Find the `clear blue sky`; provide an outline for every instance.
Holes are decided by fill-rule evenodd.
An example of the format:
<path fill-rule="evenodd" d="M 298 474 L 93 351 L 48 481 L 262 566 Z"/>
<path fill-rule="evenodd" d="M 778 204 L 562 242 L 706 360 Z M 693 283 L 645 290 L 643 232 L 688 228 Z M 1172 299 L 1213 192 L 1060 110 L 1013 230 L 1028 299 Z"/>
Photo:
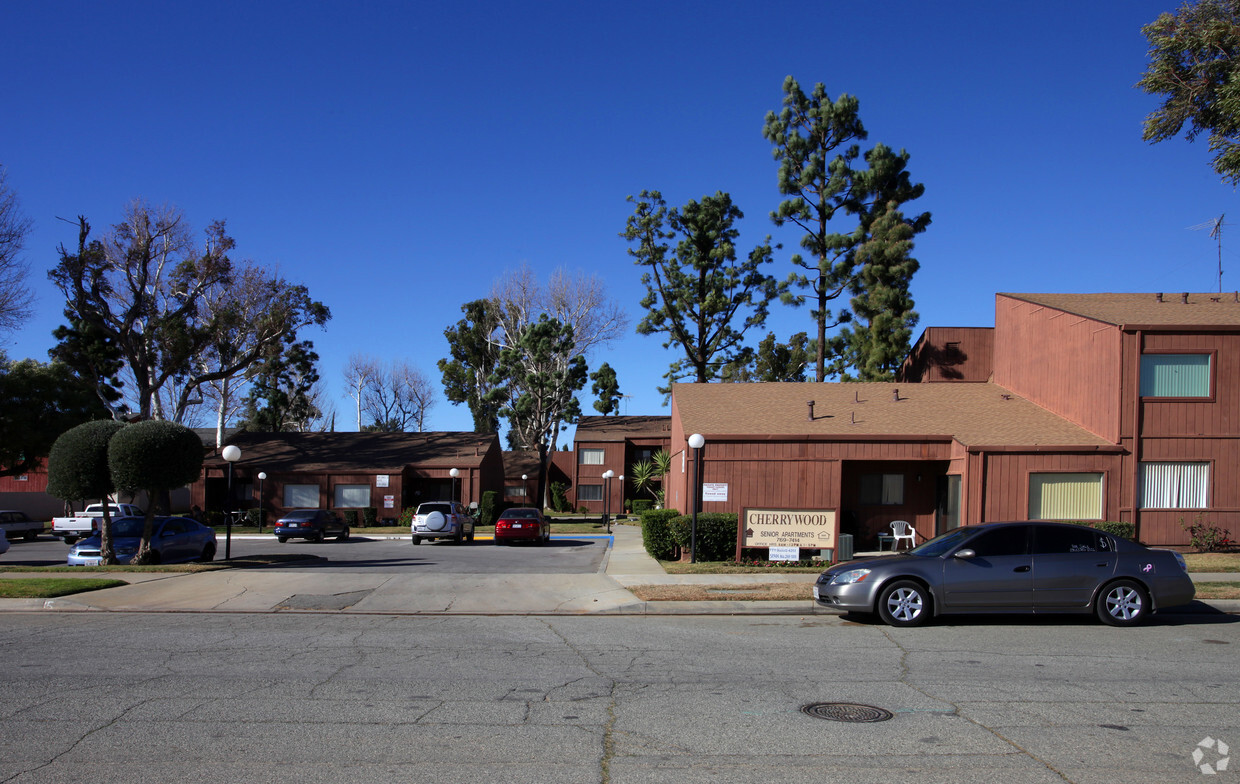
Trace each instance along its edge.
<path fill-rule="evenodd" d="M 1206 232 L 1187 229 L 1229 211 L 1240 225 L 1235 191 L 1210 171 L 1205 140 L 1145 144 L 1140 125 L 1158 102 L 1133 87 L 1144 69 L 1147 44 L 1139 29 L 1174 2 L 814 2 L 781 7 L 757 2 L 494 3 L 400 2 L 17 2 L 2 6 L 0 160 L 35 227 L 27 246 L 39 314 L 3 345 L 11 357 L 45 359 L 63 307 L 46 277 L 59 245 L 75 243 L 74 227 L 56 219 L 85 215 L 102 232 L 134 197 L 181 207 L 197 230 L 222 217 L 239 244 L 234 255 L 273 265 L 331 307 L 334 317 L 325 331 L 310 330 L 339 412 L 338 429 L 355 428 L 340 375 L 353 352 L 410 361 L 439 383 L 435 362 L 448 353 L 442 330 L 460 319 L 460 304 L 487 294 L 496 279 L 525 262 L 544 280 L 557 267 L 599 274 L 636 324 L 643 287 L 620 234 L 631 211 L 626 196 L 657 188 L 674 205 L 723 189 L 747 215 L 740 224 L 742 253 L 770 234 L 784 245 L 770 271 L 786 277 L 798 236 L 775 231 L 767 215 L 779 203 L 775 164 L 761 130 L 766 111 L 779 109 L 784 76 L 858 96 L 869 141 L 909 150 L 911 175 L 927 187 L 916 208 L 934 214 L 914 253 L 922 266 L 912 285 L 922 326 L 993 326 L 994 292 L 1217 290 L 1217 248 Z M 666 413 L 656 389 L 671 358 L 657 338 L 630 333 L 590 365 L 606 360 L 617 370 L 627 414 Z M 1240 289 L 1240 231 L 1224 229 L 1224 290 Z M 441 400 L 430 416 L 428 430 L 470 429 L 469 411 Z M 781 338 L 812 327 L 809 312 L 780 306 L 768 323 Z M 581 406 L 594 414 L 588 385 Z"/>

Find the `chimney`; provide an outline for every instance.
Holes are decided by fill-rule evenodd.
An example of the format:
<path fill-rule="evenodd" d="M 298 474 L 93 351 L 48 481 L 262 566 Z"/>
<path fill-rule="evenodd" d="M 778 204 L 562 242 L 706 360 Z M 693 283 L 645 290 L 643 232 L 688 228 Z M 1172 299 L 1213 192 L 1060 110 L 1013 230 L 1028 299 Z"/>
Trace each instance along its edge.
<path fill-rule="evenodd" d="M 815 401 L 807 401 L 808 413 L 808 421 L 814 421 L 814 411 Z"/>
<path fill-rule="evenodd" d="M 1156 294 L 1156 302 L 1161 303 L 1164 301 L 1164 296 L 1162 292 Z"/>

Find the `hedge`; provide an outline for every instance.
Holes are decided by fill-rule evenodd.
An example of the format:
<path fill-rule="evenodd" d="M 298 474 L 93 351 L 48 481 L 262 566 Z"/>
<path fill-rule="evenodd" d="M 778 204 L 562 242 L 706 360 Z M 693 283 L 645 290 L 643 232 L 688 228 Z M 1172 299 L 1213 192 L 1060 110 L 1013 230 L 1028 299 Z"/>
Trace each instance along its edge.
<path fill-rule="evenodd" d="M 669 526 L 670 521 L 679 516 L 679 511 L 671 509 L 653 509 L 642 512 L 640 516 L 642 530 L 643 544 L 648 554 L 657 560 L 671 560 L 675 558 L 677 545 Z"/>
<path fill-rule="evenodd" d="M 735 558 L 738 517 L 736 513 L 698 513 L 696 526 L 697 550 L 695 560 L 699 562 L 731 560 Z M 676 542 L 684 552 L 690 551 L 693 518 L 689 515 L 682 515 L 670 520 L 669 527 Z"/>
<path fill-rule="evenodd" d="M 1135 527 L 1131 522 L 1109 521 L 1102 522 L 1083 522 L 1079 524 L 1098 529 L 1112 536 L 1123 539 L 1134 540 L 1135 534 Z"/>

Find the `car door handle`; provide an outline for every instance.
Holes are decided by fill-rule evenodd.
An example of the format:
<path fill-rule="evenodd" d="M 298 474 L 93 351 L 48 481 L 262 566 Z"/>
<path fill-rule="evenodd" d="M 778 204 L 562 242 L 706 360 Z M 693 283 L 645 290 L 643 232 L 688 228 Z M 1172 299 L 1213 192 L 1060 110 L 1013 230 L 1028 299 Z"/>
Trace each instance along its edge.
<path fill-rule="evenodd" d="M 1028 572 L 1031 570 L 1031 566 L 1025 565 L 1016 567 L 1013 571 L 1016 572 Z"/>

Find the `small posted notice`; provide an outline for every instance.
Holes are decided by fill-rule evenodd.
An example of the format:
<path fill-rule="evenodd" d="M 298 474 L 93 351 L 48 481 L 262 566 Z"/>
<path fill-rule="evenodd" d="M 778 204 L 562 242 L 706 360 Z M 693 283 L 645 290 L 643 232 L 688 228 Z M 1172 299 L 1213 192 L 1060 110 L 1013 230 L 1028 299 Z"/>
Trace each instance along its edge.
<path fill-rule="evenodd" d="M 769 560 L 774 561 L 800 561 L 800 547 L 775 546 L 769 548 Z"/>

